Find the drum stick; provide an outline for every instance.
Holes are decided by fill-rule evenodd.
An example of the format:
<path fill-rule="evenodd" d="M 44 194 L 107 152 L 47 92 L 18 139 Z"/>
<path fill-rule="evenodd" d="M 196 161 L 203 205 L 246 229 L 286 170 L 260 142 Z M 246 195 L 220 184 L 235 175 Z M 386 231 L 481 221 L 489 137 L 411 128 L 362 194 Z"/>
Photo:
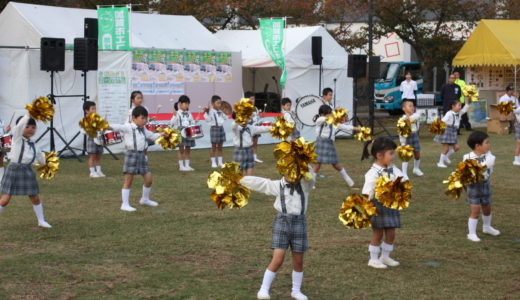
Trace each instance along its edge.
<path fill-rule="evenodd" d="M 8 125 L 11 126 L 11 124 L 14 118 L 15 114 L 15 112 L 13 112 L 13 113 L 10 120 Z"/>

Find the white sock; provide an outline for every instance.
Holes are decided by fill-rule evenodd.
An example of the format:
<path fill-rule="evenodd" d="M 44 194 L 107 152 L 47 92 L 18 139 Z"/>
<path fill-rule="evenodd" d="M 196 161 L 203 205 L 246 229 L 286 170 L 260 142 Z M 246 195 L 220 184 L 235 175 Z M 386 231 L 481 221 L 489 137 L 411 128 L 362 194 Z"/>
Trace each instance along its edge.
<path fill-rule="evenodd" d="M 520 155 L 516 156 L 515 157 L 515 161 L 520 162 Z"/>
<path fill-rule="evenodd" d="M 211 157 L 211 161 L 212 165 L 215 165 L 216 163 L 216 158 L 215 157 Z"/>
<path fill-rule="evenodd" d="M 491 219 L 492 219 L 491 215 L 488 216 L 482 215 L 483 225 L 483 227 L 491 227 Z"/>
<path fill-rule="evenodd" d="M 381 246 L 382 251 L 381 256 L 383 258 L 389 258 L 391 252 L 393 251 L 394 247 L 394 246 L 390 244 L 386 244 L 384 241 Z"/>
<path fill-rule="evenodd" d="M 2 213 L 4 209 L 4 207 L 2 206 L 0 206 L 0 213 Z"/>
<path fill-rule="evenodd" d="M 468 221 L 468 230 L 469 234 L 477 235 L 476 234 L 476 230 L 478 223 L 478 219 L 469 218 Z"/>
<path fill-rule="evenodd" d="M 446 155 L 447 158 L 449 159 L 452 154 L 456 152 L 452 149 L 449 149 L 449 150 Z"/>
<path fill-rule="evenodd" d="M 276 276 L 276 272 L 273 272 L 268 269 L 266 269 L 263 279 L 262 284 L 260 289 L 268 292 L 270 289 L 272 282 L 275 278 Z"/>
<path fill-rule="evenodd" d="M 190 160 L 184 160 L 184 163 L 185 167 L 189 168 L 190 166 Z"/>
<path fill-rule="evenodd" d="M 301 272 L 297 272 L 293 270 L 292 275 L 292 292 L 296 293 L 300 292 L 303 279 L 303 271 Z"/>
<path fill-rule="evenodd" d="M 142 199 L 150 200 L 150 193 L 152 188 L 151 186 L 149 187 L 145 187 L 143 184 L 142 193 Z"/>
<path fill-rule="evenodd" d="M 414 159 L 414 169 L 419 169 L 420 165 L 420 161 L 421 163 L 420 159 Z"/>
<path fill-rule="evenodd" d="M 381 248 L 382 247 L 378 246 L 369 245 L 368 251 L 370 252 L 370 259 L 373 260 L 377 260 L 379 256 L 380 250 L 381 252 Z"/>
<path fill-rule="evenodd" d="M 349 181 L 347 180 L 350 179 L 350 178 L 345 169 L 344 168 L 340 170 L 340 172 L 342 176 L 345 181 Z"/>
<path fill-rule="evenodd" d="M 445 154 L 441 154 L 440 157 L 439 164 L 444 164 L 445 159 L 446 155 Z"/>
<path fill-rule="evenodd" d="M 219 165 L 223 165 L 223 158 L 224 157 L 220 156 L 218 158 L 218 163 Z"/>
<path fill-rule="evenodd" d="M 45 222 L 43 210 L 43 206 L 41 203 L 37 205 L 33 205 L 33 209 L 37 218 L 37 219 L 39 223 L 43 223 Z"/>
<path fill-rule="evenodd" d="M 96 171 L 97 172 L 101 172 L 101 166 L 99 165 L 95 167 Z"/>
<path fill-rule="evenodd" d="M 96 172 L 96 171 L 95 167 L 90 167 L 92 168 L 89 168 L 91 174 Z"/>
<path fill-rule="evenodd" d="M 2 179 L 5 171 L 4 167 L 0 167 L 0 182 Z M 0 159 L 3 159 L 1 156 Z"/>
<path fill-rule="evenodd" d="M 122 203 L 125 205 L 129 205 L 130 189 L 122 189 Z"/>
<path fill-rule="evenodd" d="M 254 158 L 255 160 L 258 159 L 257 154 L 254 154 Z"/>
<path fill-rule="evenodd" d="M 408 176 L 407 174 L 408 162 L 402 162 L 402 170 L 403 174 L 407 177 Z"/>
<path fill-rule="evenodd" d="M 179 165 L 182 169 L 184 166 L 184 160 L 179 160 Z"/>

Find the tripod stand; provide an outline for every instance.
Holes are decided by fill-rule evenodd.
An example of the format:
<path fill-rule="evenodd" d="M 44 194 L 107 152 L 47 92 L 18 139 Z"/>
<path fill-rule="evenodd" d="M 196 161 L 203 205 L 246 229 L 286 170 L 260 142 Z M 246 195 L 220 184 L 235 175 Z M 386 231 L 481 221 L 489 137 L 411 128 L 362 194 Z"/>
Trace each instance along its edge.
<path fill-rule="evenodd" d="M 69 142 L 65 142 L 65 146 L 58 152 L 58 156 L 60 156 L 62 152 L 68 149 L 75 154 L 73 150 L 74 148 L 70 146 L 74 141 L 81 133 L 79 130 Z M 90 98 L 87 94 L 87 71 L 83 70 L 81 76 L 83 77 L 84 83 L 84 90 L 83 95 L 79 95 L 80 96 L 82 97 L 84 103 L 86 101 Z M 76 150 L 80 150 L 82 151 L 82 155 L 85 155 L 86 151 L 86 147 L 87 139 L 86 134 L 83 138 L 83 148 L 81 149 L 77 149 L 76 147 Z M 103 144 L 103 148 L 107 150 L 110 155 L 116 160 L 118 160 L 117 156 L 107 147 Z M 78 95 L 74 95 L 70 96 L 70 97 L 78 97 Z M 62 97 L 69 97 L 69 96 L 59 96 Z M 77 159 L 81 162 L 79 158 Z M 51 77 L 52 79 L 52 75 L 51 73 Z"/>
<path fill-rule="evenodd" d="M 34 142 L 38 143 L 48 132 L 50 135 L 50 151 L 55 151 L 56 147 L 55 146 L 55 140 L 54 135 L 56 134 L 61 141 L 66 145 L 64 149 L 71 151 L 76 159 L 81 162 L 81 160 L 72 147 L 69 146 L 69 145 L 60 133 L 55 129 L 53 120 L 55 119 L 52 118 L 49 125 L 42 135 Z M 54 95 L 54 71 L 50 71 L 51 83 L 51 91 L 48 97 L 51 101 L 53 105 L 57 104 L 55 98 L 60 97 L 78 97 L 83 95 Z M 58 153 L 58 157 L 59 156 L 63 150 Z"/>

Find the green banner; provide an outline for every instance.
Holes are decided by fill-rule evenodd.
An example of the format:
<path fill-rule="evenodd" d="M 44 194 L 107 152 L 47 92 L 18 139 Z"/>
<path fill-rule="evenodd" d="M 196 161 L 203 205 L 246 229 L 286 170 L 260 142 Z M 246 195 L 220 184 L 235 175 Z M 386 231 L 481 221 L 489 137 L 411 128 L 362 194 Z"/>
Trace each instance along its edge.
<path fill-rule="evenodd" d="M 129 14 L 130 10 L 128 6 L 121 7 L 98 7 L 97 11 L 98 13 L 98 44 L 99 50 L 131 50 L 130 39 L 130 35 Z"/>
<path fill-rule="evenodd" d="M 264 47 L 275 64 L 282 69 L 282 75 L 280 79 L 280 85 L 284 89 L 287 75 L 285 68 L 285 62 L 283 50 L 285 19 L 260 19 L 260 29 L 263 43 Z"/>

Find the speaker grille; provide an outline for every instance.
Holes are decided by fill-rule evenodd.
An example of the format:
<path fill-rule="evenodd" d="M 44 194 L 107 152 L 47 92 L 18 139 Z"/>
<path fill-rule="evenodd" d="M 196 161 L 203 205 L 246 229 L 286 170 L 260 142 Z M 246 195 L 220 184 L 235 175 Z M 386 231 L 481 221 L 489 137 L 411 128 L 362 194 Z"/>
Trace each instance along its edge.
<path fill-rule="evenodd" d="M 85 38 L 75 38 L 74 41 L 74 69 L 77 70 L 87 71 L 92 70 L 97 70 L 98 64 L 98 46 L 97 39 Z"/>
<path fill-rule="evenodd" d="M 65 67 L 65 39 L 61 38 L 49 38 L 45 37 L 41 38 L 40 51 L 40 69 L 43 71 L 64 71 Z"/>

